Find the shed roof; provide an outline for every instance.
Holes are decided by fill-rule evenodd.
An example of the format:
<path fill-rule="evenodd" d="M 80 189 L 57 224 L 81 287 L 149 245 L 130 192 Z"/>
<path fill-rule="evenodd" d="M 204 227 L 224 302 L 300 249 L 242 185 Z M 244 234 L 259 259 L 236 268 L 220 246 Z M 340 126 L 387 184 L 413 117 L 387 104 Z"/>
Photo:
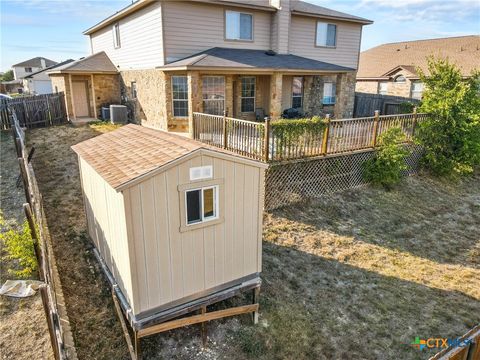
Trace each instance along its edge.
<path fill-rule="evenodd" d="M 261 167 L 266 167 L 266 165 L 256 161 L 241 157 L 228 151 L 210 146 L 185 137 L 166 132 L 137 125 L 129 124 L 118 129 L 87 140 L 72 146 L 73 150 L 84 160 L 109 184 L 115 189 L 119 190 L 143 176 L 156 173 L 176 161 L 183 158 L 192 153 L 201 150 L 206 150 L 221 153 Z"/>
<path fill-rule="evenodd" d="M 215 47 L 174 62 L 158 68 L 165 70 L 194 69 L 196 68 L 203 69 L 229 69 L 276 71 L 302 71 L 325 72 L 345 72 L 354 71 L 354 69 L 290 54 L 280 54 L 268 55 L 267 50 L 262 50 L 240 49 Z"/>
<path fill-rule="evenodd" d="M 54 61 L 43 57 L 36 57 L 31 59 L 12 65 L 12 67 L 42 67 L 42 58 L 45 62 L 45 66 L 51 66 L 56 64 L 58 63 Z"/>
<path fill-rule="evenodd" d="M 357 75 L 357 79 L 362 78 L 379 78 L 384 77 L 400 66 L 415 75 L 417 66 L 425 72 L 427 71 L 427 57 L 431 56 L 444 58 L 448 58 L 450 62 L 457 64 L 460 68 L 463 76 L 469 76 L 472 70 L 476 68 L 480 68 L 480 35 L 472 35 L 470 36 L 443 38 L 391 43 L 381 45 L 365 51 L 360 54 L 359 67 Z"/>
<path fill-rule="evenodd" d="M 72 62 L 67 63 L 61 66 L 57 67 L 52 70 L 48 72 L 49 74 L 64 73 L 95 73 L 110 74 L 114 74 L 118 73 L 118 70 L 112 62 L 104 51 L 102 51 L 80 59 Z"/>

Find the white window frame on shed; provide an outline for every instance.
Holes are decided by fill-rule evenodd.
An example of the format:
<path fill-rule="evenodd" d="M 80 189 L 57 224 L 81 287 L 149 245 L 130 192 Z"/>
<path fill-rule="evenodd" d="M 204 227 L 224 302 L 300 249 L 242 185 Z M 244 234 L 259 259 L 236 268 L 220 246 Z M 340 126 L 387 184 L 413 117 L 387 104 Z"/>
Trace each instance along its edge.
<path fill-rule="evenodd" d="M 337 24 L 328 23 L 320 21 L 317 21 L 316 25 L 315 46 L 318 47 L 322 47 L 335 48 L 337 44 Z M 333 39 L 331 33 L 333 31 Z M 331 34 L 329 38 L 329 33 Z"/>
<path fill-rule="evenodd" d="M 117 49 L 121 47 L 119 22 L 118 24 L 118 22 L 112 26 L 113 42 L 114 48 Z"/>
<path fill-rule="evenodd" d="M 242 12 L 230 10 L 225 10 L 225 40 L 242 41 L 252 42 L 254 38 L 254 17 L 252 13 Z M 242 35 L 242 16 L 244 20 L 245 19 L 250 18 L 250 26 L 249 33 L 249 37 L 244 31 Z M 243 23 L 243 25 L 249 25 L 244 23 Z"/>

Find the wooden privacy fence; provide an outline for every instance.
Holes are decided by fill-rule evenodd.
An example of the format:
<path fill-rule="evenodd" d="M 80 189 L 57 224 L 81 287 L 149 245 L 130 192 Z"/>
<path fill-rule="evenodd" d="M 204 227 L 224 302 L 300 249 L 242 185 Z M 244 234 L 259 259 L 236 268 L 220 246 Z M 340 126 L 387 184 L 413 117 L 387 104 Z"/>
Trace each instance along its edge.
<path fill-rule="evenodd" d="M 64 92 L 48 94 L 24 97 L 20 97 L 12 99 L 0 99 L 0 106 L 1 130 L 11 129 L 12 125 L 8 110 L 9 108 L 14 112 L 21 127 L 29 128 L 53 125 L 62 124 L 67 122 L 67 114 L 65 105 Z"/>
<path fill-rule="evenodd" d="M 457 344 L 451 345 L 435 355 L 429 359 L 432 360 L 476 360 L 480 359 L 480 323 L 466 334 L 457 340 Z"/>
<path fill-rule="evenodd" d="M 419 103 L 418 99 L 396 96 L 387 95 L 356 92 L 355 97 L 353 116 L 356 117 L 363 117 L 368 116 L 376 110 L 380 110 L 380 114 L 389 115 L 398 114 L 402 112 L 402 108 L 401 104 L 408 102 L 415 104 Z"/>
<path fill-rule="evenodd" d="M 38 263 L 40 280 L 46 283 L 40 289 L 55 359 L 77 359 L 75 348 L 68 318 L 59 276 L 54 257 L 51 240 L 42 203 L 42 197 L 40 193 L 33 168 L 29 162 L 29 158 L 25 143 L 25 134 L 14 111 L 8 108 L 12 119 L 11 121 L 17 155 L 27 203 L 23 205 L 34 243 L 34 248 Z"/>
<path fill-rule="evenodd" d="M 395 127 L 401 128 L 408 142 L 412 140 L 417 123 L 425 119 L 430 115 L 417 113 L 392 115 L 380 115 L 377 110 L 374 116 L 359 118 L 332 120 L 326 117 L 323 127 L 306 128 L 292 136 L 283 131 L 276 131 L 276 122 L 267 120 L 263 123 L 248 121 L 221 116 L 198 113 L 193 113 L 194 123 L 193 135 L 196 140 L 229 150 L 254 159 L 266 162 L 277 162 L 340 154 L 355 151 L 375 148 L 378 144 L 379 137 L 389 129 Z"/>

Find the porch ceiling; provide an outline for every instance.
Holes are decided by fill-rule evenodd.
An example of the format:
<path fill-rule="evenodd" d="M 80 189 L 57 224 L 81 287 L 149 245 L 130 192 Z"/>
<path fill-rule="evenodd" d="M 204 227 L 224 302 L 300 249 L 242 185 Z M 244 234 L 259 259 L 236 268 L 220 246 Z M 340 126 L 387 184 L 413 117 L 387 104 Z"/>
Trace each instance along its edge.
<path fill-rule="evenodd" d="M 261 71 L 294 72 L 304 72 L 315 73 L 336 72 L 334 73 L 356 71 L 354 69 L 290 54 L 283 55 L 277 54 L 272 55 L 266 50 L 235 49 L 229 48 L 220 48 L 216 47 L 160 67 L 158 68 L 165 71 L 192 70 L 235 70 L 256 72 Z"/>

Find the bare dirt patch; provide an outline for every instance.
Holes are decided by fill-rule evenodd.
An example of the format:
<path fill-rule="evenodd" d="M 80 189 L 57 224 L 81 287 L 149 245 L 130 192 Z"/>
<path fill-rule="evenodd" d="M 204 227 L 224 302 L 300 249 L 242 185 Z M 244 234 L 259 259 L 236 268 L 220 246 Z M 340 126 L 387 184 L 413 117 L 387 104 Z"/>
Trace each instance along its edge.
<path fill-rule="evenodd" d="M 389 192 L 380 189 L 366 188 L 344 192 L 310 205 L 293 207 L 266 215 L 265 222 L 260 324 L 253 327 L 248 316 L 209 323 L 209 349 L 202 350 L 198 327 L 194 326 L 147 338 L 142 343 L 144 358 L 187 359 L 320 359 L 343 358 L 388 359 L 427 359 L 433 352 L 420 352 L 409 345 L 415 337 L 457 337 L 480 321 L 480 269 L 478 229 L 480 225 L 480 174 L 473 177 L 457 183 L 436 180 L 423 176 L 409 178 L 396 190 Z M 92 246 L 87 235 L 76 158 L 69 146 L 100 133 L 104 128 L 63 126 L 29 131 L 29 142 L 37 147 L 34 164 L 44 201 L 78 354 L 81 359 L 105 358 L 126 359 L 128 354 L 110 296 L 109 288 L 92 254 Z"/>
<path fill-rule="evenodd" d="M 0 346 L 2 359 L 52 359 L 53 355 L 44 311 L 40 295 L 37 292 L 35 296 L 23 299 L 18 299 L 4 296 L 0 296 Z M 25 201 L 23 186 L 16 188 L 16 182 L 19 171 L 12 135 L 8 132 L 0 132 L 0 208 L 7 223 L 12 226 L 16 225 L 20 226 L 25 219 L 22 206 Z M 0 275 L 0 286 L 8 279 L 16 279 L 13 275 L 8 272 L 9 269 L 18 269 L 18 264 L 14 261 L 6 260 L 2 242 L 0 242 L 0 254 L 1 258 Z"/>

